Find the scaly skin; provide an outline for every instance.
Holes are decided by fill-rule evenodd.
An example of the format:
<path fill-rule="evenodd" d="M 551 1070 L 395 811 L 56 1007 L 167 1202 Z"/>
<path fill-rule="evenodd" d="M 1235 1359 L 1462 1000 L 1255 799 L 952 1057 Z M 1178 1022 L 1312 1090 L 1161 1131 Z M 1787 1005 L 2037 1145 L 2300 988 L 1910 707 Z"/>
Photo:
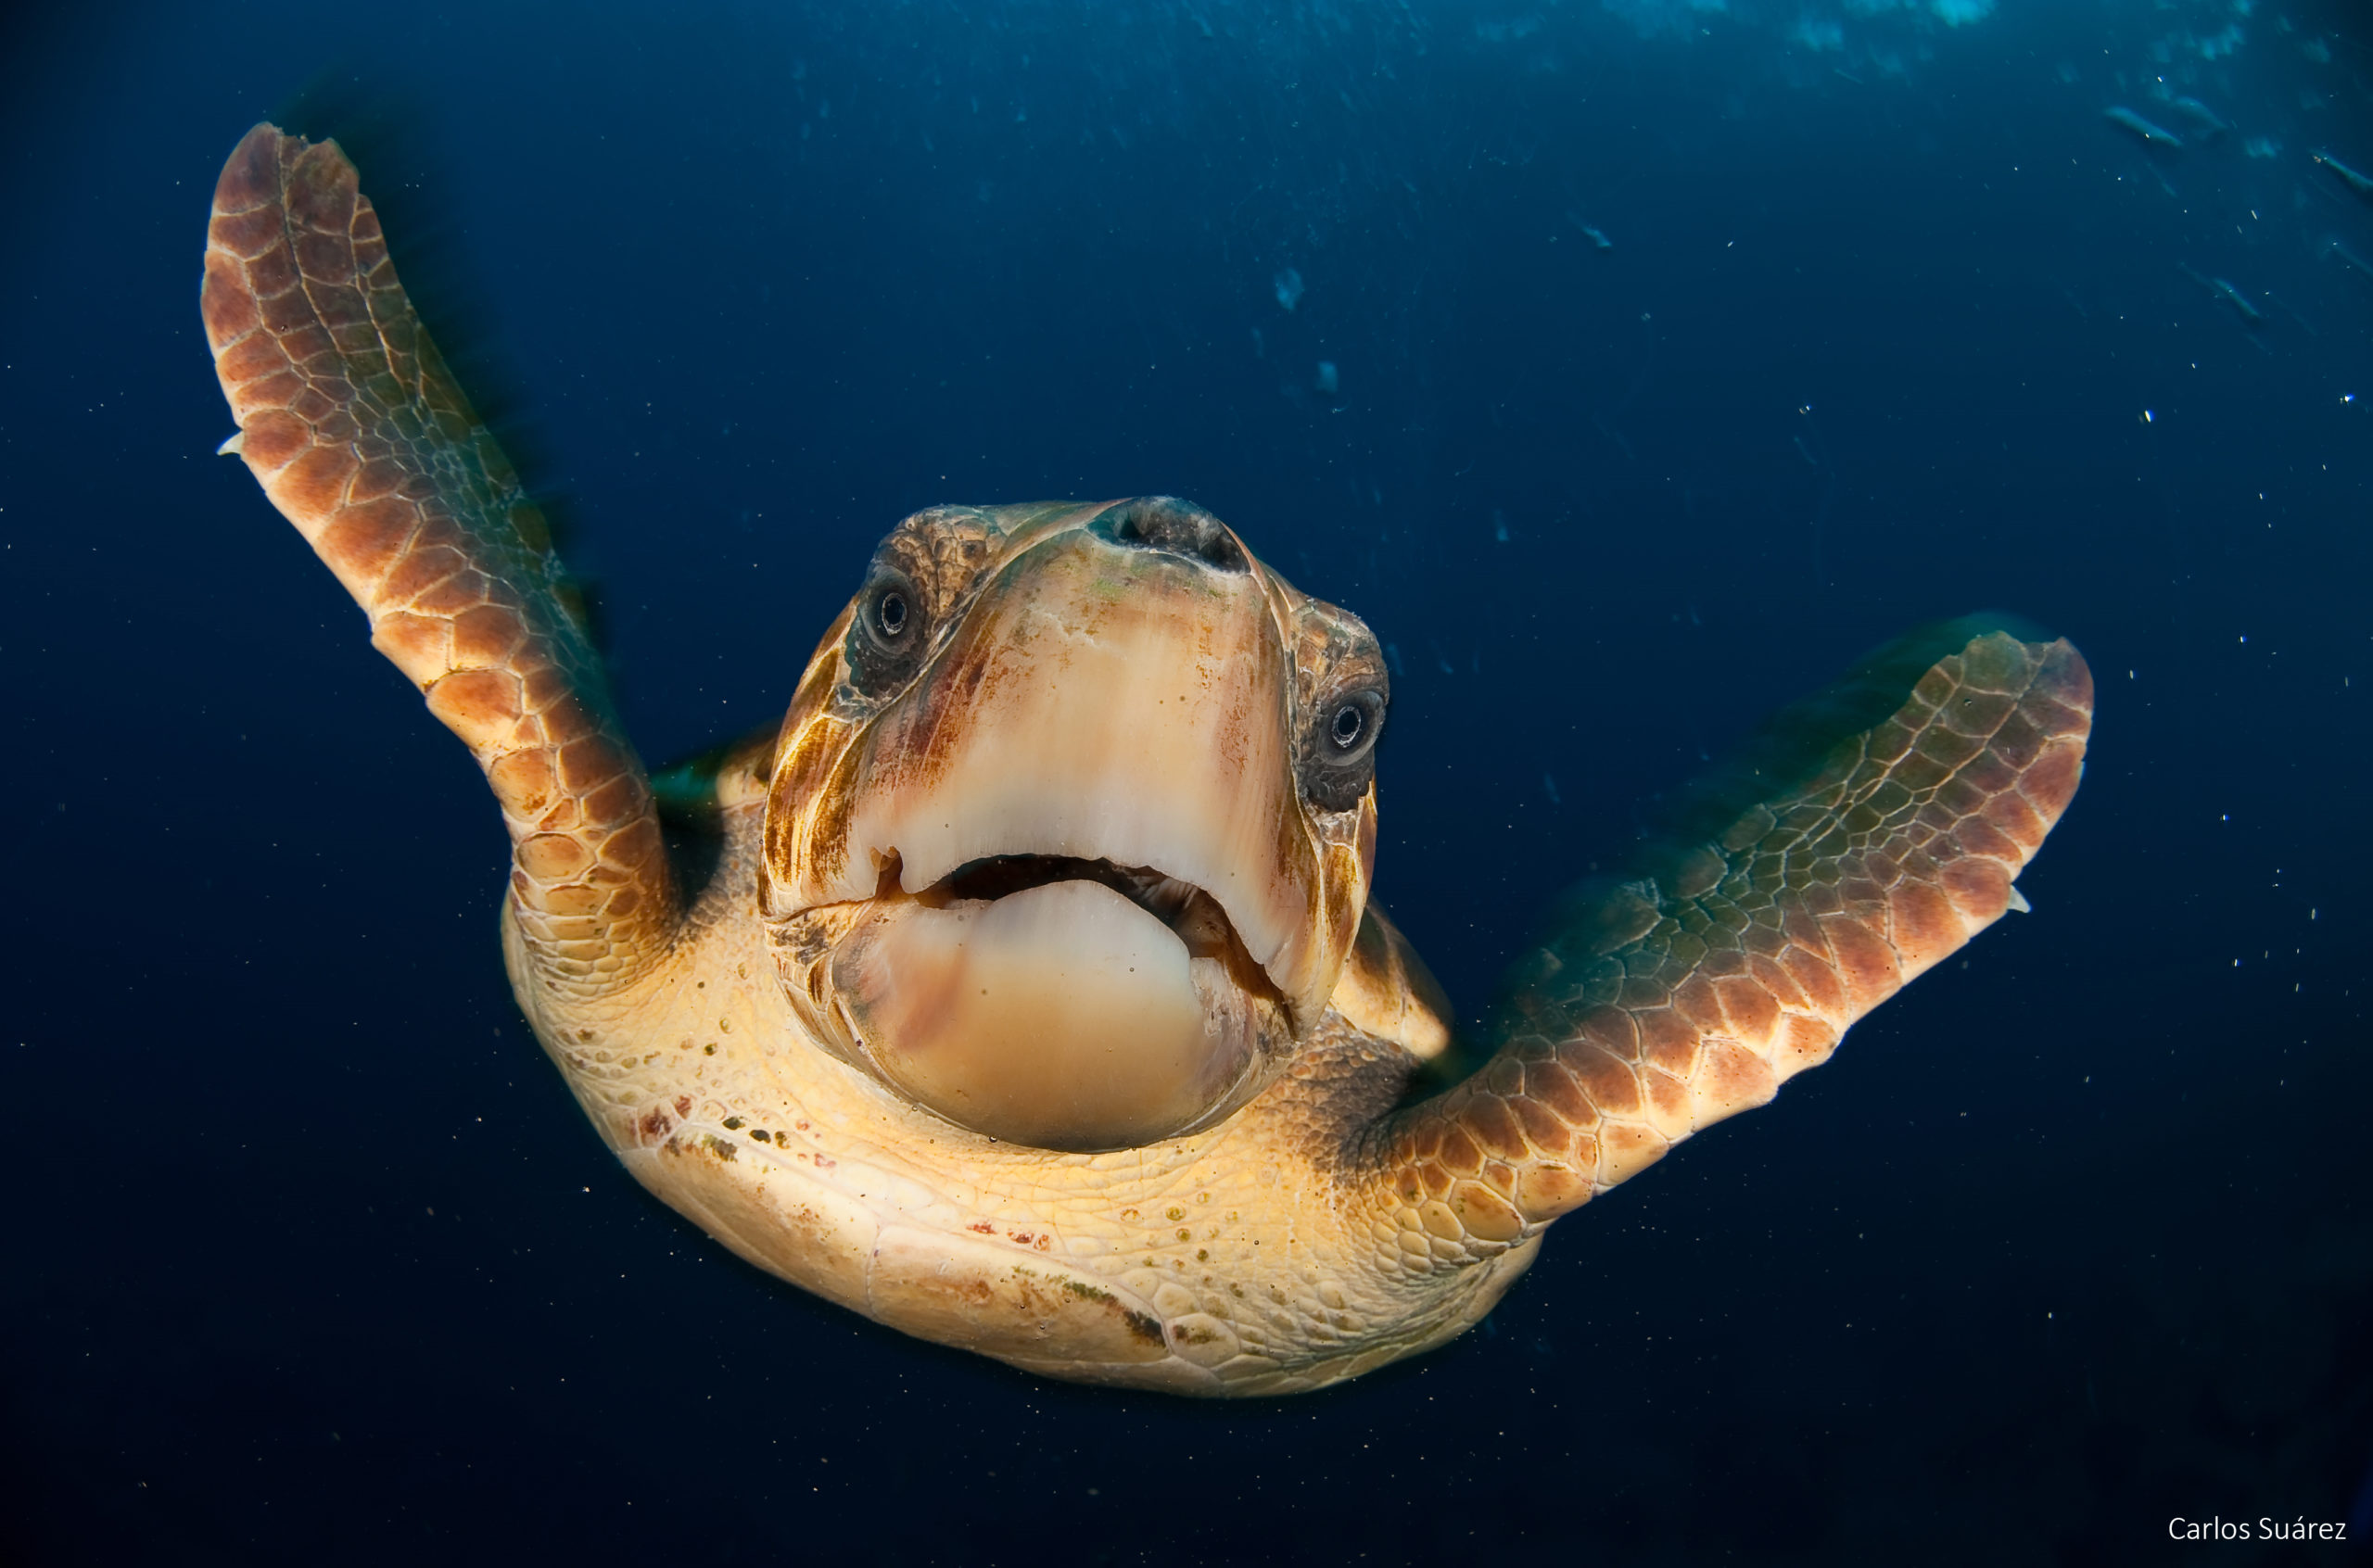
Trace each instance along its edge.
<path fill-rule="evenodd" d="M 432 711 L 468 745 L 487 773 L 514 842 L 512 909 L 530 929 L 539 983 L 589 995 L 663 959 L 679 914 L 647 779 L 611 708 L 599 660 L 569 606 L 546 523 L 423 329 L 390 265 L 375 213 L 336 144 L 311 145 L 260 125 L 235 149 L 216 189 L 200 304 L 222 384 L 240 429 L 230 445 L 370 617 L 373 643 L 421 688 Z"/>
<path fill-rule="evenodd" d="M 1484 1071 L 1392 1123 L 1376 1157 L 1428 1233 L 1511 1237 L 1554 1219 L 1643 1170 L 1692 1132 L 1770 1100 L 1785 1079 L 1828 1059 L 1849 1025 L 2003 915 L 2016 878 L 2076 790 L 2092 708 L 2090 675 L 2070 644 L 2030 645 L 1999 631 L 1977 637 L 1931 667 L 1893 717 L 1837 746 L 1810 781 L 1748 807 L 1714 838 L 1669 857 L 1655 879 L 1615 889 L 1530 957 L 1494 1031 L 1502 1047 Z"/>
<path fill-rule="evenodd" d="M 1108 1154 L 1060 1154 L 994 1142 L 928 1114 L 808 1037 L 782 990 L 760 904 L 772 743 L 729 753 L 700 786 L 721 857 L 691 907 L 680 905 L 641 766 L 617 727 L 533 506 L 419 327 L 343 155 L 258 126 L 233 156 L 217 194 L 203 304 L 243 458 L 370 615 L 374 638 L 486 766 L 517 846 L 503 943 L 521 1005 L 595 1125 L 639 1181 L 757 1266 L 904 1331 L 1060 1377 L 1205 1394 L 1277 1394 L 1323 1385 L 1444 1341 L 1484 1315 L 1531 1259 L 1546 1224 L 1830 1054 L 1850 1023 L 1992 921 L 2077 784 L 2092 698 L 2083 662 L 2069 645 L 1974 634 L 1921 676 L 1894 717 L 1847 729 L 1815 766 L 1772 775 L 1706 834 L 1586 906 L 1526 965 L 1495 1029 L 1501 1050 L 1476 1077 L 1423 1105 L 1393 1109 L 1440 1026 L 1415 955 L 1372 919 L 1327 1006 L 1276 1080 L 1211 1130 Z M 830 640 L 804 683 L 831 678 Z"/>

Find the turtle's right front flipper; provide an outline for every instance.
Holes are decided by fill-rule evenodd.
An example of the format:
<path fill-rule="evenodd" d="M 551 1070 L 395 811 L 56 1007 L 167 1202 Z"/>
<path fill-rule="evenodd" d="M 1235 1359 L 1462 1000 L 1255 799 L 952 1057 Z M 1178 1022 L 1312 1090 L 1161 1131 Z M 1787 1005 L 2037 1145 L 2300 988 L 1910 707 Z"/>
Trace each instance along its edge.
<path fill-rule="evenodd" d="M 542 517 L 425 332 L 390 264 L 374 210 L 335 142 L 307 143 L 262 123 L 246 136 L 226 163 L 214 196 L 201 306 L 222 384 L 240 428 L 229 444 L 368 614 L 374 644 L 422 689 L 430 709 L 473 750 L 501 805 L 514 842 L 513 904 L 537 984 L 573 993 L 610 987 L 665 952 L 679 907 L 644 769 L 614 714 L 598 658 L 564 596 L 566 586 Z"/>
<path fill-rule="evenodd" d="M 1703 797 L 1687 831 L 1641 867 L 1646 876 L 1588 895 L 1524 965 L 1494 1026 L 1500 1048 L 1486 1068 L 1447 1093 L 1402 1113 L 1368 1148 L 1369 1174 L 1419 1250 L 1455 1258 L 1504 1246 L 1641 1170 L 1694 1131 L 1770 1099 L 1786 1078 L 1825 1060 L 1852 1023 L 2022 901 L 2012 884 L 2077 789 L 2094 700 L 2086 663 L 2067 641 L 2031 641 L 1968 621 L 1888 649 L 1821 699 L 1795 711 L 1754 754 Z"/>

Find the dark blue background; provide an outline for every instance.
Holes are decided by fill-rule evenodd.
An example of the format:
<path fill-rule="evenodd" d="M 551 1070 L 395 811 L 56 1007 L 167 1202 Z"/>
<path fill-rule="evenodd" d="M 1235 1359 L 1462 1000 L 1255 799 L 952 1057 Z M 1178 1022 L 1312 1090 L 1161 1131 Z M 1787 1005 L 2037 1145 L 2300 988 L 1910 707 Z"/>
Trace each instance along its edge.
<path fill-rule="evenodd" d="M 13 1153 L 0 1317 L 0 1561 L 407 1562 L 673 1551 L 721 1562 L 1421 1561 L 1517 1549 L 1603 1561 L 2094 1562 L 2169 1554 L 2168 1516 L 2373 1521 L 2373 1262 L 2367 1030 L 2373 320 L 2373 211 L 2309 158 L 2318 146 L 2373 170 L 2373 33 L 2354 6 L 2028 0 L 1950 26 L 1934 6 L 1796 3 L 922 4 L 895 6 L 99 6 L 0 32 L 0 668 L 7 672 L 5 1114 Z M 1223 1408 L 1059 1387 L 879 1330 L 741 1266 L 620 1175 L 514 1014 L 492 937 L 504 843 L 473 766 L 365 642 L 360 615 L 217 442 L 229 431 L 195 305 L 209 187 L 237 136 L 263 117 L 353 152 L 415 296 L 545 496 L 601 598 L 627 718 L 654 760 L 768 721 L 882 530 L 920 504 L 1177 492 L 1213 508 L 1301 587 L 1360 610 L 1399 656 L 1378 890 L 1471 1016 L 1559 886 L 1622 851 L 1647 810 L 1758 718 L 1914 622 L 1998 604 L 2074 636 L 2100 686 L 2091 771 L 2012 918 L 1857 1030 L 1837 1063 L 1558 1228 L 1530 1280 L 1455 1347 L 1317 1397 Z M 2233 129 L 2161 152 L 2102 120 L 2121 103 L 2190 135 L 2172 95 L 2197 95 Z M 2185 270 L 2233 282 L 2266 318 L 2252 329 Z"/>

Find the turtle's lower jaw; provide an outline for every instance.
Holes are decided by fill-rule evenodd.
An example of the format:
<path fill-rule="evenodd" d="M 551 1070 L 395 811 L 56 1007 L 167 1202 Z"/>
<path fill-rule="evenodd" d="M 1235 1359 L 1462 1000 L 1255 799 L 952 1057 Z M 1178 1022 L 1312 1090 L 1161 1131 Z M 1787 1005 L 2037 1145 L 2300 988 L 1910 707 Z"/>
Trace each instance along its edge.
<path fill-rule="evenodd" d="M 893 894 L 873 901 L 824 960 L 842 1018 L 862 1062 L 915 1100 L 956 1122 L 1004 1141 L 1054 1149 L 1090 1150 L 1138 1145 L 1190 1129 L 1233 1107 L 1257 1081 L 1267 1043 L 1285 1036 L 1283 1001 L 1249 956 L 1214 901 L 1199 890 L 1158 874 L 1038 857 L 1018 857 L 968 869 L 914 898 Z"/>

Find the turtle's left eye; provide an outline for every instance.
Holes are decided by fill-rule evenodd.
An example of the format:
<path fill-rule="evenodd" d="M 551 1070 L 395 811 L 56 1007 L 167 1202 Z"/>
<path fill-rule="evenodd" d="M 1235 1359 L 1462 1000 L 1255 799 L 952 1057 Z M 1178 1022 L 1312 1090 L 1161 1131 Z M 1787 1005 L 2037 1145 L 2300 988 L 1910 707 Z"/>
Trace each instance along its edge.
<path fill-rule="evenodd" d="M 1303 792 L 1313 803 L 1326 810 L 1348 810 L 1366 792 L 1374 775 L 1373 751 L 1383 728 L 1387 702 L 1383 690 L 1364 687 L 1338 693 L 1320 707 L 1301 773 Z"/>
<path fill-rule="evenodd" d="M 921 597 L 911 579 L 895 567 L 881 567 L 859 597 L 845 651 L 854 685 L 869 695 L 883 696 L 912 677 L 927 640 Z"/>

